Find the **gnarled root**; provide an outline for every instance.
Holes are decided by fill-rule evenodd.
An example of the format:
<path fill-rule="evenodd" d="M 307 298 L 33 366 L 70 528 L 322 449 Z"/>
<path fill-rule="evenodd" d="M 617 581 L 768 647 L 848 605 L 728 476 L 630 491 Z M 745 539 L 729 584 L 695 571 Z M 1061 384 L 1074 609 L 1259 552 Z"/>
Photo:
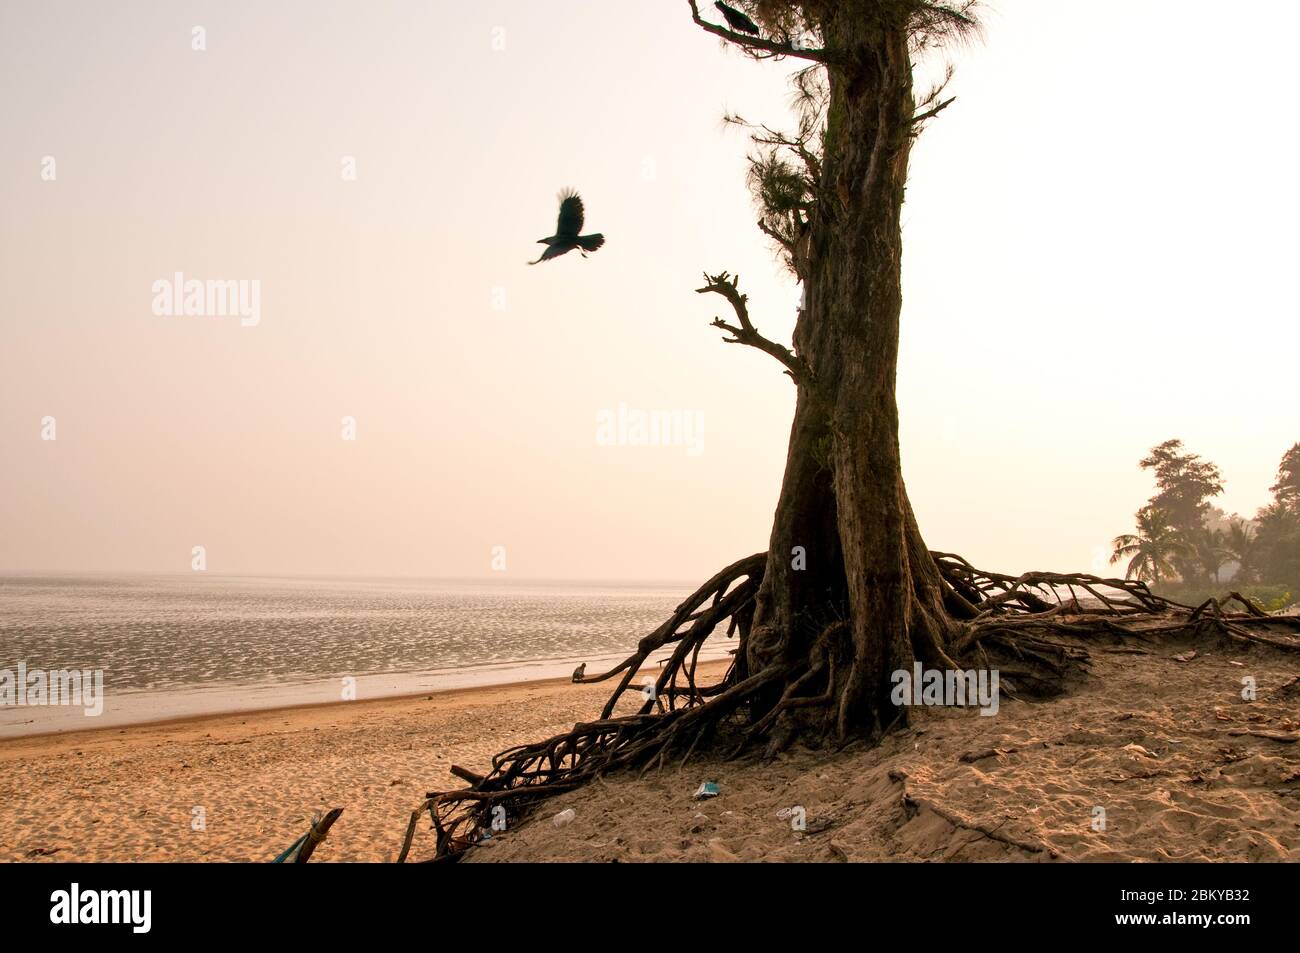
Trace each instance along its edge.
<path fill-rule="evenodd" d="M 416 815 L 427 810 L 437 835 L 436 860 L 455 860 L 506 818 L 512 824 L 545 797 L 571 790 L 616 769 L 662 767 L 671 756 L 688 760 L 704 740 L 727 734 L 736 754 L 766 735 L 769 754 L 792 736 L 790 721 L 830 723 L 841 700 L 837 696 L 845 664 L 837 651 L 847 620 L 832 619 L 822 627 L 804 659 L 775 658 L 756 672 L 748 671 L 746 650 L 767 555 L 760 552 L 727 566 L 692 594 L 618 666 L 594 675 L 574 674 L 574 682 L 591 683 L 620 678 L 599 718 L 543 741 L 511 748 L 495 756 L 486 776 L 453 767 L 469 787 L 428 794 Z M 1089 643 L 1100 639 L 1121 640 L 1213 631 L 1234 642 L 1300 652 L 1300 640 L 1264 633 L 1261 627 L 1300 630 L 1300 617 L 1269 616 L 1238 595 L 1192 608 L 1155 595 L 1144 583 L 1089 575 L 1031 572 L 1014 577 L 980 570 L 953 554 L 931 553 L 941 583 L 943 616 L 924 610 L 912 638 L 916 657 L 930 664 L 954 662 L 999 671 L 1002 687 L 1014 695 L 1049 696 L 1086 669 Z M 739 635 L 738 647 L 724 678 L 714 685 L 699 685 L 696 674 L 701 647 L 726 622 L 726 635 Z M 674 646 L 652 686 L 632 686 L 632 680 L 654 652 Z M 614 715 L 629 688 L 643 699 L 635 714 Z M 1246 611 L 1228 612 L 1225 607 L 1234 597 Z M 414 817 L 401 856 L 405 857 L 414 828 Z M 906 708 L 884 731 L 904 721 Z"/>

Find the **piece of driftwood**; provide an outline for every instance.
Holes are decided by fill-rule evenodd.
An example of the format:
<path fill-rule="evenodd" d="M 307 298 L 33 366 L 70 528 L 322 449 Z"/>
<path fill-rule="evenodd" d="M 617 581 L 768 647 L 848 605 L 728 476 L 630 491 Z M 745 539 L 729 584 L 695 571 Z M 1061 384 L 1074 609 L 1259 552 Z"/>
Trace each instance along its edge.
<path fill-rule="evenodd" d="M 403 845 L 399 854 L 396 860 L 397 863 L 405 863 L 410 850 L 419 819 L 426 809 L 423 803 L 412 812 L 405 835 Z"/>
<path fill-rule="evenodd" d="M 324 840 L 333 824 L 343 812 L 343 808 L 332 808 L 322 815 L 318 814 L 313 820 L 311 828 L 282 854 L 273 861 L 273 863 L 307 863 L 317 846 Z"/>

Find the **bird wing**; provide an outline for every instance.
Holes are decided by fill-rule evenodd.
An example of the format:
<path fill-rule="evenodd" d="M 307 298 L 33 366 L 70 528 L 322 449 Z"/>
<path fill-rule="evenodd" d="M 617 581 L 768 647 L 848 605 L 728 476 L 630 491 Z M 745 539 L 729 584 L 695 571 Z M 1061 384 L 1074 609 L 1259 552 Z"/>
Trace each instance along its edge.
<path fill-rule="evenodd" d="M 572 250 L 576 246 L 566 243 L 564 244 L 553 244 L 547 247 L 540 257 L 528 264 L 535 264 L 549 260 L 562 255 Z"/>
<path fill-rule="evenodd" d="M 574 191 L 561 192 L 561 200 L 556 230 L 556 237 L 575 237 L 580 233 L 584 223 L 584 207 L 580 196 Z"/>

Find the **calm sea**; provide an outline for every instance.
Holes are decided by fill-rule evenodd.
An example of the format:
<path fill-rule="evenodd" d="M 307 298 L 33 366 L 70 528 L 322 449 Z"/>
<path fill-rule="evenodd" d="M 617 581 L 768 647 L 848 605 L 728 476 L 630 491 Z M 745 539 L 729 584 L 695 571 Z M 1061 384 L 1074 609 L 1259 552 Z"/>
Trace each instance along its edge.
<path fill-rule="evenodd" d="M 0 735 L 89 727 L 184 714 L 338 699 L 341 679 L 355 678 L 364 697 L 569 674 L 576 661 L 621 658 L 669 615 L 692 587 L 394 580 L 330 580 L 183 575 L 179 576 L 0 577 L 0 669 L 87 669 L 104 671 L 106 719 L 53 708 L 0 706 Z M 735 644 L 717 635 L 706 657 L 720 657 Z"/>

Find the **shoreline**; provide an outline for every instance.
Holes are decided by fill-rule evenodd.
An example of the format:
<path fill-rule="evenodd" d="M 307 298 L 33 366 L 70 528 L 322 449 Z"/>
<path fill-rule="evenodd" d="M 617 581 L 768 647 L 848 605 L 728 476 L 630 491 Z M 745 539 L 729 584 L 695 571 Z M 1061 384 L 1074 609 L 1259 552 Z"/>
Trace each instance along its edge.
<path fill-rule="evenodd" d="M 490 688 L 545 683 L 571 683 L 571 673 L 580 662 L 595 670 L 615 666 L 626 654 L 515 661 L 401 673 L 377 673 L 355 676 L 354 699 L 343 698 L 338 677 L 297 682 L 239 685 L 195 686 L 157 691 L 137 690 L 105 695 L 103 713 L 88 717 L 80 705 L 0 707 L 0 741 L 8 742 L 26 738 L 85 733 L 138 726 L 178 723 L 202 718 L 405 699 Z M 701 652 L 700 666 L 730 659 L 723 646 L 711 652 Z M 650 671 L 672 652 L 663 649 L 649 657 L 642 670 Z M 16 720 L 38 711 L 41 717 Z"/>
<path fill-rule="evenodd" d="M 308 702 L 293 702 L 274 706 L 207 711 L 125 723 L 97 724 L 92 727 L 42 730 L 16 735 L 0 734 L 6 748 L 0 750 L 0 764 L 10 744 L 62 740 L 72 742 L 94 737 L 107 732 L 127 733 L 137 729 L 161 729 L 197 726 L 207 722 L 217 723 L 239 718 L 242 724 L 252 719 L 281 717 L 287 713 L 306 713 L 344 707 L 373 708 L 422 700 L 455 699 L 461 696 L 483 694 L 493 689 L 510 690 L 528 687 L 553 688 L 573 684 L 570 678 L 553 677 L 458 687 L 361 698 L 352 701 L 340 700 Z"/>

